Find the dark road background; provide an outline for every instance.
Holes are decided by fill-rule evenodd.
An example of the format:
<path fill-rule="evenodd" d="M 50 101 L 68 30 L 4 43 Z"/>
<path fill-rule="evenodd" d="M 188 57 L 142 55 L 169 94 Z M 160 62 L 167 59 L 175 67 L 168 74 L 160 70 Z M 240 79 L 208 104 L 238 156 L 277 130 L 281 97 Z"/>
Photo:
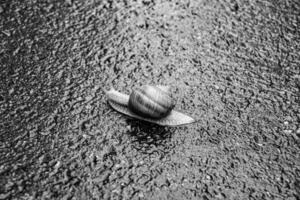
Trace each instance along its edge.
<path fill-rule="evenodd" d="M 0 6 L 0 199 L 205 199 L 275 199 L 296 200 L 300 198 L 300 2 L 296 0 L 263 0 L 259 1 L 241 0 L 195 0 L 183 1 L 145 0 L 129 1 L 93 0 L 81 1 L 77 0 L 5 1 L 1 0 Z M 170 84 L 177 101 L 176 108 L 198 119 L 198 123 L 176 128 L 161 127 L 128 118 L 112 110 L 107 103 L 102 88 L 113 87 L 128 94 L 132 88 L 146 84 Z"/>

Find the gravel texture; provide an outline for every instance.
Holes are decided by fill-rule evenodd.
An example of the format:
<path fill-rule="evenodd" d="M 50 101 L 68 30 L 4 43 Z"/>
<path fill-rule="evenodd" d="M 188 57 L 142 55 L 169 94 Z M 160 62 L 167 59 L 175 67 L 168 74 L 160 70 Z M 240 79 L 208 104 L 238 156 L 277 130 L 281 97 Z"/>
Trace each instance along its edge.
<path fill-rule="evenodd" d="M 179 1 L 139 0 L 135 1 L 87 0 L 47 0 L 9 1 L 1 0 L 0 6 L 0 199 L 204 199 L 275 199 L 300 200 L 300 4 L 298 0 L 247 0 L 195 0 Z M 128 118 L 112 110 L 108 104 L 102 88 L 113 87 L 128 94 L 133 88 L 147 83 L 171 85 L 177 101 L 176 108 L 198 119 L 198 123 L 176 128 L 161 127 Z"/>

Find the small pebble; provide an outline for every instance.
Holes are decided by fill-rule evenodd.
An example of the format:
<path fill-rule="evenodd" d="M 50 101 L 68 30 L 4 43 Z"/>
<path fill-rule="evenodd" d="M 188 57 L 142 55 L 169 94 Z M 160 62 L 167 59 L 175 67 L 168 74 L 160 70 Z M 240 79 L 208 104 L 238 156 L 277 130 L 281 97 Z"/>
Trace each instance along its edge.
<path fill-rule="evenodd" d="M 93 98 L 93 96 L 86 96 L 85 99 L 87 101 L 91 101 Z"/>
<path fill-rule="evenodd" d="M 39 133 L 44 136 L 50 135 L 48 134 L 51 132 L 47 131 L 49 132 L 43 131 Z"/>
<path fill-rule="evenodd" d="M 0 200 L 3 199 L 8 199 L 8 198 L 11 194 L 9 191 L 8 193 L 0 194 Z"/>
<path fill-rule="evenodd" d="M 126 129 L 127 131 L 131 131 L 131 126 L 129 125 L 125 127 L 127 128 Z"/>
<path fill-rule="evenodd" d="M 284 133 L 287 134 L 291 134 L 292 132 L 292 130 L 284 130 Z"/>
<path fill-rule="evenodd" d="M 10 31 L 6 30 L 2 31 L 2 33 L 9 37 L 11 36 L 11 35 Z"/>
<path fill-rule="evenodd" d="M 41 155 L 43 156 L 39 157 L 39 163 L 42 164 L 45 160 L 45 155 Z"/>
<path fill-rule="evenodd" d="M 72 0 L 65 0 L 65 1 L 68 5 L 72 5 Z"/>
<path fill-rule="evenodd" d="M 138 196 L 141 198 L 145 197 L 144 196 L 143 192 L 140 192 Z"/>
<path fill-rule="evenodd" d="M 61 164 L 61 162 L 59 161 L 55 164 L 54 169 L 56 171 L 60 168 Z"/>
<path fill-rule="evenodd" d="M 11 88 L 9 91 L 9 95 L 10 95 L 14 92 L 14 88 Z"/>

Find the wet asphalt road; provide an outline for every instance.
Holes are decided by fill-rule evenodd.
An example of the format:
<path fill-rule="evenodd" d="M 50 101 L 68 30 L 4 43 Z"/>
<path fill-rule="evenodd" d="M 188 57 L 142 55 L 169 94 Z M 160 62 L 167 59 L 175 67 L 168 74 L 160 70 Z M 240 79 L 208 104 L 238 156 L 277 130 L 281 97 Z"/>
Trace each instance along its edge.
<path fill-rule="evenodd" d="M 300 199 L 300 55 L 300 3 L 296 0 L 263 1 L 230 0 L 223 2 L 218 0 L 162 1 L 102 1 L 98 0 L 80 1 L 21 1 L 0 1 L 0 167 L 0 199 L 245 199 Z M 102 89 L 113 86 L 118 90 L 129 93 L 131 88 L 146 84 L 170 84 L 177 100 L 176 108 L 199 119 L 199 123 L 176 128 L 165 128 L 130 119 L 112 110 L 108 105 Z"/>

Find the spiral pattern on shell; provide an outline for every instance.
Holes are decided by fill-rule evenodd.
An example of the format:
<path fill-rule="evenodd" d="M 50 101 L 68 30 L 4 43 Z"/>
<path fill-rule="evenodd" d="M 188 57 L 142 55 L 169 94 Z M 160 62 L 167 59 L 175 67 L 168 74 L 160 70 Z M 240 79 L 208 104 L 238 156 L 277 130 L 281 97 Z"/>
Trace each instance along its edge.
<path fill-rule="evenodd" d="M 162 118 L 168 115 L 175 106 L 175 102 L 173 98 L 171 97 L 169 93 L 156 86 L 154 86 L 146 85 L 142 87 L 133 91 L 130 96 L 128 106 L 131 111 L 141 116 L 157 119 Z"/>

